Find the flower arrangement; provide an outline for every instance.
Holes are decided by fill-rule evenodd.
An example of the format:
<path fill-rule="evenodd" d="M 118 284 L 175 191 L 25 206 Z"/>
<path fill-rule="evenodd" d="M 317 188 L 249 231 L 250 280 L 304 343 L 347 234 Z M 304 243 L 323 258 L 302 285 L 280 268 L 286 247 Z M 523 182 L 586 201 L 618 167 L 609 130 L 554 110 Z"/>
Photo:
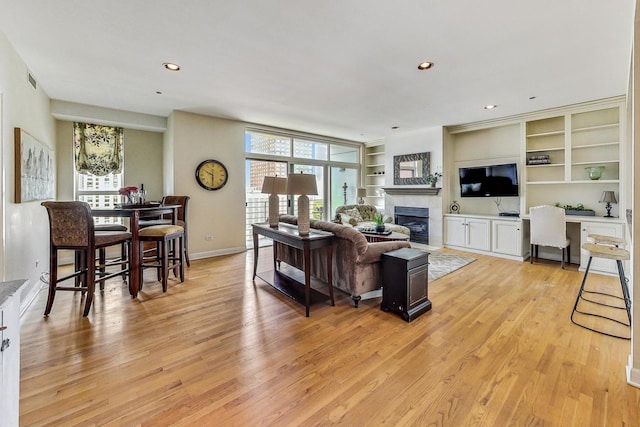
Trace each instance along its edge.
<path fill-rule="evenodd" d="M 138 187 L 134 186 L 125 186 L 127 187 L 122 187 L 118 190 L 119 194 L 123 195 L 125 198 L 127 204 L 135 204 L 135 197 L 138 193 Z"/>
<path fill-rule="evenodd" d="M 434 172 L 432 175 L 431 173 L 426 176 L 426 180 L 429 184 L 434 185 L 435 185 L 442 176 L 442 173 L 438 172 Z"/>
<path fill-rule="evenodd" d="M 122 187 L 118 190 L 119 194 L 123 195 L 124 196 L 129 196 L 133 193 L 134 193 L 138 191 L 138 187 L 134 186 L 125 186 L 127 187 Z"/>

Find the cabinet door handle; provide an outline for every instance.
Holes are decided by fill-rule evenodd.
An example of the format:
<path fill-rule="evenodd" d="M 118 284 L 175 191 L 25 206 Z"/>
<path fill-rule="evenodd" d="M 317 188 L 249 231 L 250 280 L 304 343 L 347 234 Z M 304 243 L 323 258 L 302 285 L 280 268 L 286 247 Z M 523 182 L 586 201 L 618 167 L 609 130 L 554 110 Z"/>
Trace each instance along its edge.
<path fill-rule="evenodd" d="M 0 331 L 6 330 L 7 328 L 7 326 L 0 326 Z"/>
<path fill-rule="evenodd" d="M 7 338 L 7 339 L 2 340 L 2 343 L 0 347 L 0 352 L 5 351 L 10 345 L 10 339 Z"/>

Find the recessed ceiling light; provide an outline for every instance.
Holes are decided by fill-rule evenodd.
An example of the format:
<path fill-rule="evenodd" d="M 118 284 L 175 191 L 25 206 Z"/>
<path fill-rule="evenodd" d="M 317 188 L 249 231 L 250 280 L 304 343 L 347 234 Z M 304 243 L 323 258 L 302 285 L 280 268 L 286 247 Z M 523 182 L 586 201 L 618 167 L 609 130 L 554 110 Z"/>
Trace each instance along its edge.
<path fill-rule="evenodd" d="M 530 100 L 532 100 L 536 99 L 536 96 L 533 96 L 529 97 Z"/>
<path fill-rule="evenodd" d="M 163 94 L 162 93 L 161 91 L 156 91 L 155 93 L 159 95 Z"/>
<path fill-rule="evenodd" d="M 421 70 L 426 70 L 431 68 L 435 65 L 433 64 L 435 63 L 431 62 L 426 61 L 428 62 L 423 62 L 418 65 L 418 69 Z"/>
<path fill-rule="evenodd" d="M 168 63 L 163 63 L 164 68 L 171 71 L 178 71 L 180 70 L 180 66 L 178 64 L 167 62 Z"/>
<path fill-rule="evenodd" d="M 394 130 L 399 128 L 399 126 L 395 125 L 396 126 L 393 126 L 390 128 Z"/>
<path fill-rule="evenodd" d="M 493 104 L 489 105 L 486 105 L 484 108 L 484 109 L 489 110 L 497 108 L 497 105 Z"/>

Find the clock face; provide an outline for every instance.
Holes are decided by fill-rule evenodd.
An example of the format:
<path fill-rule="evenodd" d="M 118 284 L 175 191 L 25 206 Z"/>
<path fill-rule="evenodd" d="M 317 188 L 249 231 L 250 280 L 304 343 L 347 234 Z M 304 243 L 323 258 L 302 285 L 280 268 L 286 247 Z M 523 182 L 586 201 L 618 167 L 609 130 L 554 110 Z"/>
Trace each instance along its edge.
<path fill-rule="evenodd" d="M 228 177 L 227 169 L 222 163 L 216 160 L 210 159 L 200 163 L 196 169 L 195 176 L 198 183 L 201 187 L 207 190 L 217 190 L 221 188 L 226 184 Z"/>

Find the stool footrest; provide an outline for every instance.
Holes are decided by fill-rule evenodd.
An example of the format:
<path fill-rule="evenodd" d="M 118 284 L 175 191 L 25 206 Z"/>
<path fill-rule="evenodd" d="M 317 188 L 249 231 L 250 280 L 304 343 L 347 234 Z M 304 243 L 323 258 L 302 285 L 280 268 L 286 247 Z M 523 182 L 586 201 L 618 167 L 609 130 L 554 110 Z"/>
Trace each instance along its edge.
<path fill-rule="evenodd" d="M 621 259 L 616 259 L 616 262 L 619 275 L 622 297 L 601 291 L 585 290 L 585 286 L 593 256 L 599 256 L 591 250 L 590 255 L 581 285 L 571 315 L 571 322 L 585 329 L 605 335 L 617 338 L 631 340 L 631 302 Z M 623 326 L 629 328 L 629 336 L 622 335 L 617 333 L 607 332 L 601 328 L 596 329 L 596 327 L 587 325 L 577 321 L 574 317 L 577 313 L 586 316 L 607 320 Z M 622 321 L 604 314 L 593 313 L 578 309 L 579 301 L 583 301 L 616 310 L 625 310 L 628 322 Z M 624 306 L 613 305 L 603 301 L 597 301 L 590 298 L 585 298 L 585 294 L 601 295 L 613 298 L 624 302 Z M 610 258 L 606 256 L 600 256 L 603 258 Z"/>

